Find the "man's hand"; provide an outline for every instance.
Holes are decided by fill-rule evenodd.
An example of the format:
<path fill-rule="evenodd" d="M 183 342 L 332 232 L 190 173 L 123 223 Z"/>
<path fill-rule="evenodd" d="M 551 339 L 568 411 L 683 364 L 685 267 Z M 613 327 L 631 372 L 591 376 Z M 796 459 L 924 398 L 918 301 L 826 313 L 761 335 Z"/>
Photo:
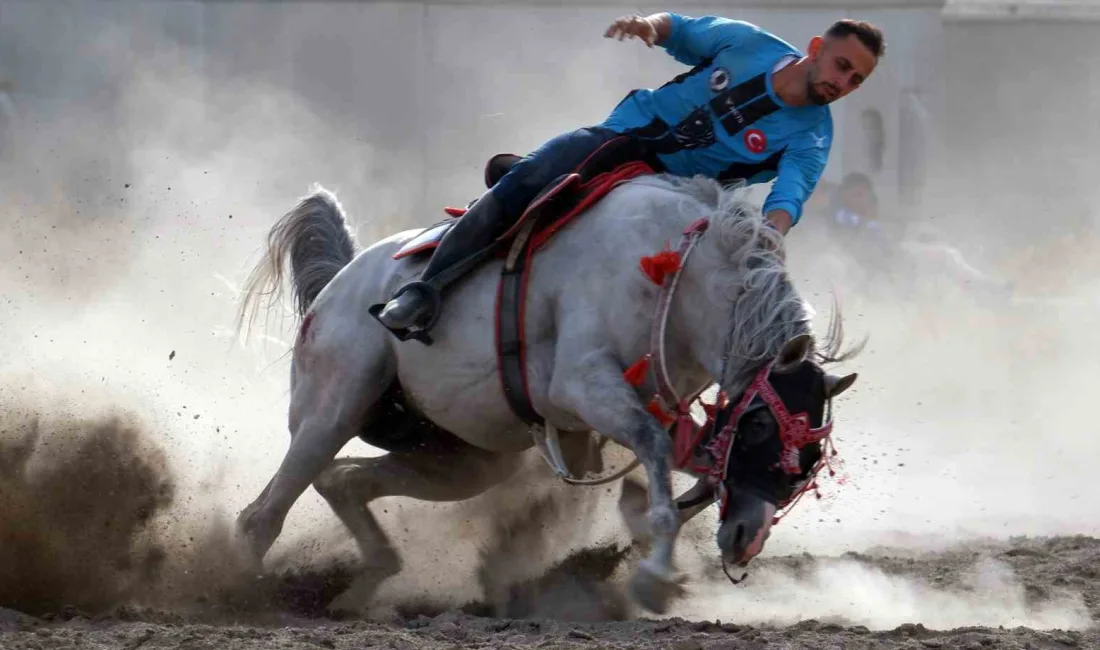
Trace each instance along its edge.
<path fill-rule="evenodd" d="M 768 212 L 766 216 L 768 220 L 781 234 L 786 235 L 792 226 L 793 220 L 792 216 L 785 210 L 778 209 Z"/>
<path fill-rule="evenodd" d="M 605 32 L 605 38 L 617 38 L 621 41 L 626 37 L 642 39 L 649 48 L 661 44 L 668 35 L 671 25 L 666 15 L 662 14 L 655 14 L 648 17 L 644 17 L 636 15 L 620 17 L 613 22 Z"/>

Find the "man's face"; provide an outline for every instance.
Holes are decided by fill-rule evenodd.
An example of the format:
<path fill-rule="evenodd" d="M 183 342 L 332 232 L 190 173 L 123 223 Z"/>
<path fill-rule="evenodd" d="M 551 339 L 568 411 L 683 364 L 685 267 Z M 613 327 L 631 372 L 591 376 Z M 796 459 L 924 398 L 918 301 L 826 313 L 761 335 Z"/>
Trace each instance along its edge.
<path fill-rule="evenodd" d="M 830 104 L 849 94 L 861 85 L 870 75 L 878 62 L 870 50 L 853 34 L 844 37 L 826 40 L 816 37 L 810 44 L 809 52 L 812 63 L 807 80 L 807 92 L 812 102 L 821 105 Z"/>

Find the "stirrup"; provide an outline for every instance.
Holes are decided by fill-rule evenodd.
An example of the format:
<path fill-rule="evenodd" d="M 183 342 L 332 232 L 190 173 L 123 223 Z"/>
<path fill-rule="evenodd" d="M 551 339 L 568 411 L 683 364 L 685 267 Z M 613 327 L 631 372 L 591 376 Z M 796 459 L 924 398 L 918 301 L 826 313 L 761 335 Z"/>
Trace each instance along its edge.
<path fill-rule="evenodd" d="M 431 302 L 429 321 L 425 325 L 412 328 L 391 328 L 377 317 L 388 303 L 378 303 L 370 306 L 367 311 L 376 321 L 403 342 L 412 339 L 417 340 L 427 346 L 431 346 L 434 341 L 428 333 L 435 324 L 439 317 L 442 304 L 442 298 L 441 293 L 433 283 L 421 281 L 416 281 L 403 285 L 389 300 L 394 300 L 410 290 L 416 289 L 424 293 Z"/>

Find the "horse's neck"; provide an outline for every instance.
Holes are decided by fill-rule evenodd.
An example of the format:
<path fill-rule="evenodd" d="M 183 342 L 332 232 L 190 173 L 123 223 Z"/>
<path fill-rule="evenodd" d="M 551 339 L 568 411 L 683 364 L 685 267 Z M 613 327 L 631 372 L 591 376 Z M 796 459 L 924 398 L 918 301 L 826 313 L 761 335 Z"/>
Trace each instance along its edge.
<path fill-rule="evenodd" d="M 653 240 L 644 245 L 652 247 L 667 243 L 668 233 L 673 226 L 683 229 L 696 219 L 706 216 L 711 223 L 682 270 L 669 313 L 665 340 L 667 369 L 677 391 L 684 395 L 722 378 L 723 369 L 728 371 L 727 381 L 742 380 L 746 355 L 756 358 L 776 353 L 784 342 L 801 330 L 801 315 L 792 313 L 788 298 L 792 288 L 781 266 L 774 269 L 783 277 L 754 273 L 752 288 L 746 288 L 745 265 L 730 259 L 731 255 L 747 255 L 751 246 L 766 246 L 773 235 L 759 233 L 757 224 L 749 214 L 737 215 L 720 200 L 716 210 L 712 199 L 705 197 L 696 202 L 684 200 L 692 194 L 639 184 L 621 194 L 623 205 L 614 204 L 616 213 L 632 220 L 646 214 L 643 221 L 652 226 Z M 748 310 L 734 318 L 734 294 L 740 288 L 759 294 L 746 301 L 746 293 L 736 297 L 740 308 Z M 736 322 L 745 322 L 751 325 L 738 332 L 735 349 L 727 349 Z M 722 240 L 747 236 L 753 240 L 743 248 Z M 758 263 L 781 264 L 777 257 L 764 256 Z M 731 355 L 729 368 L 725 368 L 724 358 Z M 762 337 L 768 340 L 750 340 L 745 337 Z"/>

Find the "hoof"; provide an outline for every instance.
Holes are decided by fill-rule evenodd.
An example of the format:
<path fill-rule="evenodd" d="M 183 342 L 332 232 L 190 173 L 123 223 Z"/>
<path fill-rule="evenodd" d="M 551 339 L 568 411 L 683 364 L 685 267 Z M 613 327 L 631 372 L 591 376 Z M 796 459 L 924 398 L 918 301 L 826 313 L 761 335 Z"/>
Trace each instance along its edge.
<path fill-rule="evenodd" d="M 643 562 L 638 568 L 630 579 L 629 586 L 631 597 L 644 608 L 657 614 L 662 614 L 666 613 L 672 601 L 685 595 L 686 591 L 677 580 L 657 574 Z"/>
<path fill-rule="evenodd" d="M 350 587 L 329 606 L 329 611 L 334 614 L 343 615 L 350 614 L 361 615 L 368 610 L 378 590 L 387 579 L 399 573 L 402 569 L 402 562 L 399 556 L 391 547 L 387 546 L 373 553 L 369 562 L 363 562 L 357 567 Z"/>
<path fill-rule="evenodd" d="M 228 560 L 231 570 L 239 574 L 248 574 L 254 576 L 261 576 L 264 572 L 264 552 L 258 548 L 253 536 L 242 522 L 238 520 L 237 524 L 231 529 L 228 547 L 229 555 Z"/>

